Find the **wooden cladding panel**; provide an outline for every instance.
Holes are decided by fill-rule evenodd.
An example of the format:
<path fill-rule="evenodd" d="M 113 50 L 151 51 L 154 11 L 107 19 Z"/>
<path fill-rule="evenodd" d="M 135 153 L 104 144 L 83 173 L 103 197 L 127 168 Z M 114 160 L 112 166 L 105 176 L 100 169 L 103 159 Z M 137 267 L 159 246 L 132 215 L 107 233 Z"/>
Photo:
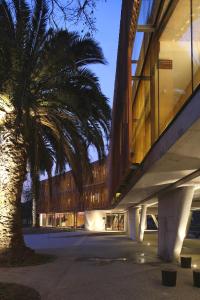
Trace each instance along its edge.
<path fill-rule="evenodd" d="M 82 211 L 88 209 L 104 209 L 108 208 L 108 203 L 107 188 L 106 183 L 107 177 L 106 164 L 100 164 L 96 162 L 92 164 L 93 179 L 92 183 L 87 180 L 84 186 L 82 195 L 79 194 L 75 186 L 74 180 L 71 172 L 68 172 L 63 175 L 52 177 L 52 194 L 50 197 L 49 183 L 47 179 L 41 182 L 40 194 L 39 203 L 39 209 L 41 213 L 55 212 L 74 211 L 72 210 Z"/>
<path fill-rule="evenodd" d="M 140 4 L 141 0 L 123 0 L 122 5 L 118 51 L 114 93 L 112 116 L 112 126 L 109 159 L 109 201 L 112 202 L 121 184 L 130 172 L 131 161 L 131 157 L 132 127 L 132 103 L 131 99 L 132 93 L 132 68 L 131 64 L 132 58 L 132 49 L 135 36 Z"/>

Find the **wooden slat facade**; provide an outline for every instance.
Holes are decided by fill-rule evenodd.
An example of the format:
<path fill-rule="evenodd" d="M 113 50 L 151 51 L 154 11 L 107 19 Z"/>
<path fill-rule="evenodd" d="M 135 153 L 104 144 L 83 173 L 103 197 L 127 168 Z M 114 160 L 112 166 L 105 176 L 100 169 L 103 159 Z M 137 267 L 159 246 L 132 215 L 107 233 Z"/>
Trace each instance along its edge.
<path fill-rule="evenodd" d="M 132 53 L 133 43 L 137 27 L 137 22 L 141 0 L 122 0 L 122 6 L 118 50 L 117 63 L 114 94 L 112 116 L 112 127 L 109 160 L 109 202 L 114 205 L 116 193 L 118 193 L 120 189 L 120 184 L 125 180 L 129 173 L 132 161 L 131 154 L 132 128 L 132 98 L 131 100 L 132 92 Z"/>
<path fill-rule="evenodd" d="M 92 183 L 85 183 L 82 196 L 79 194 L 76 188 L 71 171 L 67 172 L 62 175 L 55 176 L 51 178 L 52 184 L 52 194 L 50 198 L 49 180 L 45 180 L 41 181 L 40 195 L 39 202 L 39 209 L 40 213 L 44 213 L 76 211 L 80 211 L 96 209 L 107 209 L 109 205 L 108 201 L 107 188 L 107 169 L 105 163 L 100 163 L 96 162 L 92 163 L 93 181 Z"/>

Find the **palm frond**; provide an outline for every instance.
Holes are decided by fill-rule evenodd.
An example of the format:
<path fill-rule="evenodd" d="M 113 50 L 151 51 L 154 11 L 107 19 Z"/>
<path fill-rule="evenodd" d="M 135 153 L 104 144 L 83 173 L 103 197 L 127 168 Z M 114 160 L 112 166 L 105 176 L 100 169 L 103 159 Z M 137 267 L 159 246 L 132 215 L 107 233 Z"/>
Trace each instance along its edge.
<path fill-rule="evenodd" d="M 111 113 L 107 98 L 103 95 L 98 78 L 88 67 L 92 64 L 98 63 L 102 64 L 106 63 L 103 53 L 97 42 L 90 38 L 86 37 L 81 38 L 77 32 L 70 32 L 66 30 L 54 30 L 47 28 L 48 6 L 46 0 L 35 0 L 35 5 L 32 10 L 26 0 L 12 0 L 14 9 L 12 13 L 4 0 L 0 3 L 0 95 L 7 95 L 16 118 L 15 123 L 23 136 L 25 141 L 26 150 L 32 178 L 36 183 L 40 172 L 46 172 L 50 178 L 55 165 L 57 173 L 63 173 L 68 165 L 71 169 L 76 184 L 81 194 L 84 181 L 87 176 L 92 178 L 90 165 L 89 150 L 91 146 L 95 148 L 100 159 L 104 158 L 106 153 L 105 142 L 109 137 Z"/>

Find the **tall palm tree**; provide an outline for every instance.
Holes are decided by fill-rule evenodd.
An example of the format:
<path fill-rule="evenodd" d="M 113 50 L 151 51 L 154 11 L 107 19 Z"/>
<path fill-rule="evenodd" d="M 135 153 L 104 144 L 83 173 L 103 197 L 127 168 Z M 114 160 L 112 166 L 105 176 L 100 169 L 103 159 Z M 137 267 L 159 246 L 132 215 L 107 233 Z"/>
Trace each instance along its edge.
<path fill-rule="evenodd" d="M 0 252 L 19 254 L 25 249 L 20 220 L 20 198 L 25 177 L 27 163 L 31 165 L 36 175 L 41 169 L 51 175 L 53 161 L 55 162 L 57 171 L 62 171 L 67 164 L 71 167 L 76 185 L 81 189 L 84 177 L 89 167 L 89 160 L 88 149 L 91 144 L 96 148 L 100 159 L 105 153 L 104 139 L 109 137 L 110 109 L 106 97 L 102 94 L 97 77 L 88 69 L 88 65 L 98 63 L 104 64 L 105 60 L 101 48 L 93 39 L 86 37 L 82 38 L 76 33 L 65 30 L 53 30 L 47 28 L 48 9 L 45 0 L 35 0 L 35 7 L 31 9 L 26 0 L 12 0 L 12 6 L 8 5 L 6 0 L 0 0 L 0 7 Z"/>

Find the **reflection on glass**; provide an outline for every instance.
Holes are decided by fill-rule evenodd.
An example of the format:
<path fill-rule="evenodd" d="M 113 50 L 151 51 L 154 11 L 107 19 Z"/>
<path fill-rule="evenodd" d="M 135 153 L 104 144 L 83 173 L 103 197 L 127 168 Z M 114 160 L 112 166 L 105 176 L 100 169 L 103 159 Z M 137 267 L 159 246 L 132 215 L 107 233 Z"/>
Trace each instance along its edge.
<path fill-rule="evenodd" d="M 154 0 L 142 0 L 141 3 L 140 11 L 138 21 L 139 24 L 147 24 L 151 21 L 150 18 L 152 10 L 153 4 L 154 4 Z"/>
<path fill-rule="evenodd" d="M 41 214 L 41 218 L 40 216 L 41 220 L 40 226 L 41 225 L 42 226 L 46 226 L 47 225 L 46 222 L 46 214 Z"/>
<path fill-rule="evenodd" d="M 192 17 L 192 21 L 193 39 L 193 72 L 194 88 L 196 88 L 200 83 L 200 1 L 198 0 L 193 0 L 192 3 L 192 10 L 193 12 Z"/>
<path fill-rule="evenodd" d="M 136 32 L 134 43 L 133 52 L 132 59 L 134 60 L 138 60 L 140 55 L 141 47 L 143 42 L 144 34 L 143 32 Z"/>
<path fill-rule="evenodd" d="M 132 150 L 133 163 L 141 163 L 152 145 L 175 117 L 192 94 L 194 90 L 200 83 L 200 0 L 180 0 L 173 6 L 174 10 L 169 18 L 168 22 L 161 33 L 160 37 L 155 36 L 149 46 L 148 40 L 150 36 L 147 32 L 142 35 L 136 34 L 136 43 L 134 47 L 133 55 L 134 59 L 138 59 L 137 69 L 134 64 L 134 78 L 132 94 L 133 96 L 133 110 L 132 108 L 133 128 Z M 170 1 L 166 1 L 163 9 L 166 10 L 168 4 L 175 4 Z M 143 69 L 143 61 L 145 66 Z M 145 20 L 145 15 L 142 19 Z"/>
<path fill-rule="evenodd" d="M 105 228 L 106 230 L 119 231 L 124 231 L 124 214 L 107 214 L 106 217 L 106 221 Z"/>
<path fill-rule="evenodd" d="M 163 131 L 176 114 L 192 92 L 191 60 L 191 35 L 190 12 L 190 1 L 186 0 L 178 1 L 176 8 L 162 34 L 160 40 L 160 48 L 158 65 L 159 73 L 159 127 L 160 133 Z"/>
<path fill-rule="evenodd" d="M 134 105 L 133 116 L 133 131 L 134 139 L 133 143 L 134 153 L 134 162 L 136 163 L 140 163 L 150 148 L 151 144 L 151 131 L 150 108 L 150 82 L 148 81 L 141 81 L 140 84 L 137 96 L 133 105 Z"/>

